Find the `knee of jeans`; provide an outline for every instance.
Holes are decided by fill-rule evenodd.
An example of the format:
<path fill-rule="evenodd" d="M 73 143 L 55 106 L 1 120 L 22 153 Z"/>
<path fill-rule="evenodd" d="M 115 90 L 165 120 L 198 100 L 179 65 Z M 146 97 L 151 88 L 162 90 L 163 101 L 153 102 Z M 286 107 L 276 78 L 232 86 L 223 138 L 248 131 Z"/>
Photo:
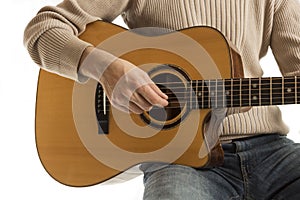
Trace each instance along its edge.
<path fill-rule="evenodd" d="M 164 168 L 168 167 L 171 164 L 155 163 L 144 163 L 140 165 L 140 169 L 144 174 L 144 185 L 147 182 L 148 178 L 154 174 L 155 173 L 163 169 Z"/>
<path fill-rule="evenodd" d="M 158 170 L 145 172 L 144 179 L 145 190 L 144 191 L 144 200 L 170 199 L 175 200 L 189 199 L 190 200 L 199 200 L 199 189 L 193 181 L 190 175 L 189 171 L 194 169 L 189 169 L 188 167 L 178 166 L 168 166 L 170 167 L 165 167 Z"/>

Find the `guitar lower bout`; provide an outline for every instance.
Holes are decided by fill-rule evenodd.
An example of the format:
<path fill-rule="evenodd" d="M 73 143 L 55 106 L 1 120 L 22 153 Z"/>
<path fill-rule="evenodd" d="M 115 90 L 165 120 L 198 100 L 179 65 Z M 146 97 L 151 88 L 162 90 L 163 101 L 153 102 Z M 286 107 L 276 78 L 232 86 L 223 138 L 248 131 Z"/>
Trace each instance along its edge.
<path fill-rule="evenodd" d="M 212 111 L 218 106 L 214 98 L 205 96 L 212 93 L 209 80 L 216 80 L 222 78 L 230 78 L 234 75 L 232 69 L 234 64 L 232 52 L 225 38 L 217 31 L 208 27 L 195 27 L 161 35 L 149 36 L 139 34 L 105 22 L 94 22 L 88 26 L 85 32 L 78 37 L 83 40 L 110 52 L 132 63 L 148 73 L 152 79 L 169 98 L 169 105 L 164 108 L 155 107 L 150 111 L 140 115 L 124 113 L 111 106 L 105 95 L 101 86 L 96 81 L 90 80 L 83 84 L 78 83 L 54 74 L 41 70 L 39 76 L 36 110 L 36 139 L 39 156 L 47 172 L 55 179 L 64 184 L 72 186 L 87 186 L 105 182 L 135 166 L 145 162 L 156 162 L 180 164 L 198 168 L 221 165 L 223 154 L 218 137 L 218 128 L 225 115 L 224 112 L 215 116 Z M 131 45 L 137 45 L 141 43 L 145 46 L 134 46 L 130 52 Z M 114 49 L 125 52 L 111 52 Z M 220 86 L 216 85 L 215 90 Z M 112 41 L 112 46 L 108 45 Z"/>

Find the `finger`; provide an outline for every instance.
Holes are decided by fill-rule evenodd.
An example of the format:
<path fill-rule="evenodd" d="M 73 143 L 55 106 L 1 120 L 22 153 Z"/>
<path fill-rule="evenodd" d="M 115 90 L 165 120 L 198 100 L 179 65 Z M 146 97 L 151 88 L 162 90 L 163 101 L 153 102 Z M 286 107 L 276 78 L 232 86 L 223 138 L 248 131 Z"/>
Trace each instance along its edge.
<path fill-rule="evenodd" d="M 149 84 L 149 85 L 161 98 L 168 99 L 168 96 L 160 90 L 160 89 L 157 85 L 153 84 Z"/>
<path fill-rule="evenodd" d="M 156 92 L 157 90 L 156 88 L 156 90 L 152 87 L 150 86 L 155 84 L 148 84 L 150 85 L 146 85 L 138 89 L 137 92 L 141 95 L 152 105 L 162 106 L 163 107 L 168 105 L 168 101 L 164 98 L 160 96 L 161 95 Z M 163 94 L 162 91 L 161 93 Z"/>
<path fill-rule="evenodd" d="M 122 94 L 119 98 L 115 97 L 114 100 L 114 104 L 117 109 L 122 111 L 126 113 L 132 113 L 139 114 L 143 113 L 145 109 L 141 108 L 137 103 L 134 102 L 139 101 L 134 98 L 130 99 L 130 95 L 126 95 Z M 145 107 L 149 106 L 149 103 L 144 101 L 144 103 Z M 136 96 L 141 96 L 139 95 L 134 95 Z M 143 99 L 140 97 L 139 97 L 139 99 Z M 134 101 L 132 100 L 135 99 Z"/>
<path fill-rule="evenodd" d="M 142 109 L 137 105 L 133 102 L 129 102 L 129 106 L 128 107 L 130 112 L 137 114 L 141 114 L 145 111 Z"/>
<path fill-rule="evenodd" d="M 148 111 L 154 106 L 146 100 L 143 96 L 136 92 L 132 95 L 131 100 L 131 102 L 135 103 L 139 108 L 145 111 Z"/>

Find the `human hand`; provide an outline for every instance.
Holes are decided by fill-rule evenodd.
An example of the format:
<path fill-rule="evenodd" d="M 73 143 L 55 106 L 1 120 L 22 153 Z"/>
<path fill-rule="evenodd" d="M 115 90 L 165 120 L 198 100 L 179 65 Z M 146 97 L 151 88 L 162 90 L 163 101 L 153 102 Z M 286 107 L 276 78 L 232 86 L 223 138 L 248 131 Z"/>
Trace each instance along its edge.
<path fill-rule="evenodd" d="M 102 50 L 91 47 L 87 47 L 83 54 L 80 61 L 79 73 L 99 81 L 104 89 L 109 100 L 114 107 L 125 112 L 132 112 L 138 114 L 142 113 L 144 111 L 149 111 L 154 106 L 158 106 L 162 107 L 168 105 L 168 96 L 159 89 L 150 78 L 147 73 L 137 67 L 128 61 L 118 58 Z"/>
<path fill-rule="evenodd" d="M 108 98 L 113 106 L 125 112 L 132 112 L 140 115 L 143 111 L 148 111 L 154 106 L 158 106 L 163 107 L 168 105 L 168 96 L 161 91 L 150 78 L 147 73 L 137 67 L 131 63 L 125 60 L 121 59 L 117 59 L 109 65 L 102 75 L 99 81 L 102 85 L 105 91 Z"/>

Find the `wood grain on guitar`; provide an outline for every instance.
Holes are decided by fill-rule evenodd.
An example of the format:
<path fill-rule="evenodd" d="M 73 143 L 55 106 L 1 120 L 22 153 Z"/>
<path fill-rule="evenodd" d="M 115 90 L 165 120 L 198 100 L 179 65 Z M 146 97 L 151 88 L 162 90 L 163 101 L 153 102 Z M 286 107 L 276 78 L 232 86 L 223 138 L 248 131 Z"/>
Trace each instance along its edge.
<path fill-rule="evenodd" d="M 64 184 L 72 186 L 88 186 L 105 182 L 141 163 L 148 162 L 174 163 L 196 167 L 210 167 L 222 164 L 223 154 L 219 139 L 219 127 L 226 114 L 226 107 L 247 107 L 264 105 L 293 104 L 298 102 L 298 77 L 272 78 L 242 78 L 243 74 L 241 59 L 237 52 L 231 48 L 221 33 L 212 28 L 206 27 L 195 27 L 177 31 L 154 31 L 155 35 L 144 34 L 143 30 L 131 31 L 109 23 L 99 21 L 88 25 L 86 31 L 78 37 L 96 46 L 131 62 L 147 72 L 154 81 L 169 97 L 169 105 L 163 109 L 155 107 L 149 112 L 145 112 L 141 115 L 123 113 L 112 107 L 107 100 L 100 85 L 91 79 L 83 85 L 57 75 L 41 70 L 39 76 L 36 109 L 36 140 L 38 151 L 42 164 L 50 175 L 56 180 Z M 131 175 L 136 175 L 133 171 Z"/>

